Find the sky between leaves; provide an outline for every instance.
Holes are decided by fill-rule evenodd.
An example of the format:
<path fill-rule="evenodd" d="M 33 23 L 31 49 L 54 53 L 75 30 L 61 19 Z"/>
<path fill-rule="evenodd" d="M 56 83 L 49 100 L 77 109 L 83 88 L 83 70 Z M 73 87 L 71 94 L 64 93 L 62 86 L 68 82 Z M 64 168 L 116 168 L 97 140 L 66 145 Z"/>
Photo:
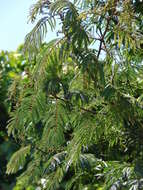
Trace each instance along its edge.
<path fill-rule="evenodd" d="M 28 18 L 30 6 L 36 2 L 36 0 L 0 0 L 0 50 L 5 50 L 12 51 L 16 50 L 18 46 L 24 42 L 24 38 L 27 33 L 31 30 L 34 25 L 28 23 Z M 48 40 L 50 40 L 57 36 L 57 35 L 49 30 L 48 32 L 47 39 Z"/>

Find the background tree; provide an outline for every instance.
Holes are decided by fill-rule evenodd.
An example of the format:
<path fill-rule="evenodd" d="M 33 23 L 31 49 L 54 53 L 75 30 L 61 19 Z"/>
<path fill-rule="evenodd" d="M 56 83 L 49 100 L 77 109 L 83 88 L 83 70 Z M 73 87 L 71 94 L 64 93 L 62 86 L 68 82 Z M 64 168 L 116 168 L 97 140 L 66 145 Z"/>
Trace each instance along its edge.
<path fill-rule="evenodd" d="M 143 168 L 142 134 L 143 130 L 142 125 L 143 116 L 142 105 L 143 80 L 142 73 L 142 42 L 142 13 L 140 1 L 132 1 L 128 0 L 122 1 L 114 0 L 102 1 L 91 0 L 77 1 L 59 0 L 53 1 L 41 0 L 31 7 L 30 19 L 33 23 L 40 14 L 41 17 L 33 29 L 26 37 L 24 51 L 29 53 L 29 59 L 33 65 L 26 72 L 24 76 L 12 84 L 10 94 L 11 100 L 16 102 L 15 108 L 11 113 L 11 118 L 8 125 L 8 133 L 13 136 L 22 147 L 13 154 L 7 166 L 7 173 L 12 174 L 21 171 L 22 173 L 17 179 L 17 189 L 32 188 L 31 183 L 35 189 L 39 186 L 43 189 L 55 190 L 94 189 L 143 189 Z M 61 37 L 46 44 L 42 43 L 47 31 L 47 23 L 54 29 L 58 19 L 61 27 L 59 33 L 62 33 Z"/>
<path fill-rule="evenodd" d="M 15 175 L 10 176 L 6 175 L 6 167 L 7 163 L 11 156 L 19 147 L 12 137 L 8 138 L 6 126 L 9 119 L 9 113 L 13 106 L 13 103 L 9 101 L 8 96 L 8 89 L 14 79 L 15 78 L 19 76 L 24 70 L 26 59 L 22 56 L 21 51 L 22 47 L 19 47 L 17 51 L 16 52 L 12 52 L 2 51 L 0 53 L 0 158 L 1 162 L 0 167 L 0 188 L 5 189 L 12 189 L 12 185 L 13 187 L 15 183 Z"/>

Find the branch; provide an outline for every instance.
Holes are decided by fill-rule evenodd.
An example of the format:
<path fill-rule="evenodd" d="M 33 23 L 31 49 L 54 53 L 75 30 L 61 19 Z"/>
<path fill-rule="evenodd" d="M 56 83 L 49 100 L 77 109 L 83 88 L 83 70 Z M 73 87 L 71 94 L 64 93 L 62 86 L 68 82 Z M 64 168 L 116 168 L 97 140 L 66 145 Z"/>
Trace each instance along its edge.
<path fill-rule="evenodd" d="M 58 99 L 66 103 L 68 103 L 73 107 L 75 106 L 68 100 L 55 95 L 56 96 L 50 96 L 50 98 L 53 98 Z M 96 113 L 96 111 L 90 110 L 83 107 L 79 107 L 79 109 L 83 111 L 88 112 L 95 115 Z"/>
<path fill-rule="evenodd" d="M 104 43 L 104 39 L 106 34 L 107 33 L 110 21 L 109 17 L 107 20 L 107 24 L 104 32 L 102 35 L 102 32 L 100 28 L 99 29 L 101 37 L 101 39 L 98 52 L 97 57 L 98 60 L 102 49 L 102 44 Z"/>

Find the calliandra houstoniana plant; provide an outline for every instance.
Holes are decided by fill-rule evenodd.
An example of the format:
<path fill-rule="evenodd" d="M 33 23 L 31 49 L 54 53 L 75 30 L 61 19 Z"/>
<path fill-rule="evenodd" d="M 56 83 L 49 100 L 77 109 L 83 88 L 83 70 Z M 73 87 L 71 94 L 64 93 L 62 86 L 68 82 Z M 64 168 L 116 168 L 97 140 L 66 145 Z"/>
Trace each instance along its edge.
<path fill-rule="evenodd" d="M 142 158 L 143 154 L 142 147 L 143 146 L 142 139 L 143 129 L 142 125 L 143 117 L 142 103 L 143 81 L 143 67 L 141 63 L 142 57 L 142 28 L 141 23 L 142 13 L 137 4 L 129 0 L 123 1 L 114 0 L 104 1 L 89 0 L 79 1 L 58 0 L 54 1 L 41 0 L 32 6 L 30 13 L 30 21 L 35 22 L 37 17 L 41 16 L 33 30 L 26 36 L 24 50 L 29 56 L 29 61 L 34 61 L 33 65 L 17 83 L 18 99 L 8 125 L 8 133 L 14 137 L 22 148 L 13 154 L 7 166 L 7 173 L 11 174 L 21 170 L 21 174 L 17 179 L 17 185 L 21 185 L 21 188 L 26 188 L 32 184 L 34 188 L 41 187 L 42 189 L 53 190 L 104 189 L 102 190 L 117 189 L 142 189 L 143 165 Z M 47 43 L 42 42 L 48 32 L 48 26 L 55 30 L 57 21 L 59 24 L 60 32 L 62 36 Z M 44 180 L 44 185 L 41 184 L 41 179 Z"/>

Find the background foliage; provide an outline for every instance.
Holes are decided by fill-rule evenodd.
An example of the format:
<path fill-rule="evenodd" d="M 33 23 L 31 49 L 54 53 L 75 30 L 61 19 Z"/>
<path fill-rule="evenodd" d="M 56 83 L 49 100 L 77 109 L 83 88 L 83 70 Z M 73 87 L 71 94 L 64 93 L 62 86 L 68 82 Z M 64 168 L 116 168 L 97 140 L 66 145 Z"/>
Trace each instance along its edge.
<path fill-rule="evenodd" d="M 12 52 L 2 51 L 0 53 L 0 158 L 1 162 L 0 167 L 0 188 L 5 189 L 12 189 L 12 185 L 13 187 L 15 183 L 15 175 L 11 175 L 11 176 L 6 175 L 6 165 L 11 156 L 19 147 L 12 137 L 8 137 L 7 132 L 6 126 L 9 119 L 9 114 L 12 109 L 13 109 L 13 104 L 9 99 L 8 93 L 9 95 L 8 89 L 12 83 L 13 80 L 18 77 L 18 75 L 22 74 L 23 71 L 26 64 L 26 60 L 22 54 L 21 55 L 22 46 L 20 46 L 17 50 L 16 52 Z"/>

